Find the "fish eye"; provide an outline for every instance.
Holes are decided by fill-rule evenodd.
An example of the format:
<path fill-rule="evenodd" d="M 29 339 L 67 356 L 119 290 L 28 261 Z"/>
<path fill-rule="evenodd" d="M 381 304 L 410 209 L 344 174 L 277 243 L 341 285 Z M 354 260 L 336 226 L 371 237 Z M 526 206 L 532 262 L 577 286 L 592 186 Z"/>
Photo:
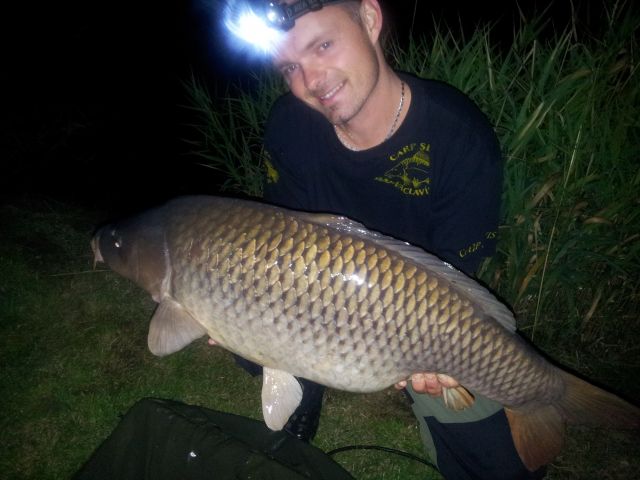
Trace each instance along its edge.
<path fill-rule="evenodd" d="M 110 230 L 110 234 L 111 238 L 112 238 L 114 247 L 119 249 L 122 245 L 122 240 L 121 236 L 118 235 L 118 231 L 114 228 Z"/>

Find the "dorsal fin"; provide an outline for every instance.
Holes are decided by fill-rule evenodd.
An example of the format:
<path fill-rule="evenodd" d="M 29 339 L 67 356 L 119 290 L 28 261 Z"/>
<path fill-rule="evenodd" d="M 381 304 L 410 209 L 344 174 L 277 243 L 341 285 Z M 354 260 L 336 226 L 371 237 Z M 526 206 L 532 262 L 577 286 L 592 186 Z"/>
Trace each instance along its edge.
<path fill-rule="evenodd" d="M 429 271 L 434 276 L 445 279 L 458 289 L 462 290 L 474 300 L 476 304 L 487 315 L 493 318 L 510 332 L 516 332 L 516 323 L 512 312 L 489 291 L 478 282 L 440 258 L 408 243 L 368 229 L 362 224 L 343 216 L 320 213 L 307 213 L 295 212 L 301 219 L 315 224 L 325 226 L 329 229 L 353 236 L 372 243 L 404 258 L 419 267 Z"/>

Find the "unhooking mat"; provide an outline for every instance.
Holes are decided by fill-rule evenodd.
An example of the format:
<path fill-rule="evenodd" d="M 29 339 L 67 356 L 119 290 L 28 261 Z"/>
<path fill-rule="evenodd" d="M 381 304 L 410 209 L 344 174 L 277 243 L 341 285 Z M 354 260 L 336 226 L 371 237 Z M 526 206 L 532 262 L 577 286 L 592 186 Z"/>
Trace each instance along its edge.
<path fill-rule="evenodd" d="M 139 401 L 129 410 L 109 437 L 99 446 L 86 463 L 74 476 L 73 480 L 232 480 L 299 480 L 303 479 L 332 480 L 353 479 L 350 474 L 319 449 L 296 439 L 284 432 L 273 432 L 262 422 L 244 417 L 172 401 L 147 398 Z"/>

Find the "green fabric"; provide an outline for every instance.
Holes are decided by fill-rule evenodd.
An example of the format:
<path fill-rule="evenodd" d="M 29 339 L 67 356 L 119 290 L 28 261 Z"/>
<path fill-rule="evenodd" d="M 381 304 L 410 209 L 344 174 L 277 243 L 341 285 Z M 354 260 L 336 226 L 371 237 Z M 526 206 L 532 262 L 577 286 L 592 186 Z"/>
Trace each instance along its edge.
<path fill-rule="evenodd" d="M 73 480 L 145 480 L 198 480 L 203 479 L 232 480 L 290 480 L 308 479 L 327 480 L 353 479 L 351 475 L 317 448 L 300 441 L 285 433 L 271 431 L 261 422 L 247 418 L 172 401 L 155 399 L 143 399 L 133 406 L 110 435 L 75 476 Z"/>
<path fill-rule="evenodd" d="M 430 432 L 424 417 L 434 417 L 441 423 L 464 423 L 482 420 L 494 414 L 503 408 L 502 405 L 488 398 L 472 392 L 475 399 L 474 403 L 470 408 L 460 411 L 455 411 L 446 407 L 442 397 L 435 397 L 430 395 L 418 393 L 414 391 L 409 382 L 407 386 L 407 390 L 413 401 L 412 408 L 415 415 L 419 423 L 421 437 L 426 450 L 433 462 L 437 464 L 437 456 L 435 446 Z"/>

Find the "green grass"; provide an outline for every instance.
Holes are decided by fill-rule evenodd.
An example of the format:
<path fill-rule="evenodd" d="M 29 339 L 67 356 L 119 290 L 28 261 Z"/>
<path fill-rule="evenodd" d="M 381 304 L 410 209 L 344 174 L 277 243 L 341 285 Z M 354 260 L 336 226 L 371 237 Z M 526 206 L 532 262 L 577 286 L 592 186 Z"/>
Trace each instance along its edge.
<path fill-rule="evenodd" d="M 154 306 L 147 293 L 110 271 L 92 270 L 92 257 L 88 243 L 92 229 L 103 220 L 103 215 L 50 201 L 36 200 L 0 208 L 0 222 L 8 233 L 0 237 L 0 365 L 0 394 L 2 445 L 0 464 L 3 479 L 64 479 L 70 476 L 112 430 L 123 413 L 142 397 L 166 398 L 260 419 L 260 380 L 251 377 L 233 363 L 231 355 L 200 340 L 178 353 L 160 359 L 150 354 L 146 346 L 147 325 Z M 416 422 L 402 394 L 391 388 L 375 394 L 360 395 L 331 390 L 326 395 L 320 430 L 313 444 L 326 451 L 346 445 L 369 444 L 385 446 L 424 456 Z M 640 467 L 640 458 L 635 437 L 624 432 L 571 428 L 566 449 L 551 469 L 548 479 L 632 478 Z M 411 479 L 440 478 L 423 465 L 403 457 L 376 451 L 339 452 L 334 458 L 358 479 Z M 603 371 L 598 363 L 579 362 L 595 378 L 625 393 L 637 396 L 640 370 L 637 364 Z"/>
<path fill-rule="evenodd" d="M 478 276 L 515 309 L 520 331 L 555 360 L 636 399 L 640 398 L 640 315 L 640 172 L 638 161 L 640 138 L 640 83 L 638 37 L 640 17 L 629 1 L 602 2 L 600 23 L 589 30 L 575 18 L 565 31 L 549 30 L 544 14 L 515 26 L 512 42 L 495 43 L 490 26 L 481 26 L 465 39 L 447 26 L 434 22 L 431 34 L 402 43 L 391 37 L 386 44 L 387 57 L 398 69 L 453 84 L 473 98 L 495 126 L 505 158 L 502 220 L 497 254 L 483 265 Z M 199 118 L 192 142 L 196 154 L 228 179 L 222 187 L 253 196 L 260 196 L 262 160 L 260 142 L 269 105 L 283 88 L 271 72 L 257 73 L 257 90 L 233 89 L 220 101 L 210 96 L 204 86 L 193 78 L 186 84 Z M 549 478 L 636 478 L 639 452 L 625 436 L 573 428 L 569 441 L 569 449 L 552 469 Z M 245 126 L 226 128 L 229 116 Z M 237 131 L 250 141 L 238 142 Z"/>
<path fill-rule="evenodd" d="M 605 17 L 602 31 L 592 36 L 574 28 L 542 41 L 535 21 L 523 24 L 509 48 L 497 48 L 484 27 L 464 41 L 440 25 L 429 38 L 417 39 L 407 47 L 389 46 L 389 57 L 403 69 L 450 82 L 472 95 L 496 126 L 505 154 L 504 215 L 498 254 L 482 268 L 481 277 L 516 309 L 521 330 L 554 358 L 630 398 L 640 400 L 640 211 L 638 153 L 640 142 L 640 87 L 636 41 L 639 18 L 621 13 Z M 0 381 L 1 433 L 0 470 L 6 479 L 64 479 L 74 472 L 117 424 L 120 416 L 140 398 L 148 396 L 168 398 L 260 419 L 259 382 L 234 365 L 230 355 L 201 341 L 167 358 L 155 358 L 146 349 L 146 330 L 154 305 L 146 293 L 109 271 L 93 270 L 88 240 L 93 229 L 105 215 L 41 199 L 0 207 Z M 282 87 L 274 77 L 259 73 L 257 93 L 231 88 L 222 104 L 214 100 L 194 77 L 190 82 L 194 103 L 194 137 L 190 146 L 204 163 L 224 173 L 225 188 L 256 196 L 261 192 L 261 136 L 267 109 Z M 415 420 L 399 393 L 391 389 L 370 396 L 328 391 L 316 445 L 325 450 L 351 444 L 372 443 L 423 455 Z M 627 479 L 639 477 L 640 453 L 636 438 L 627 433 L 572 427 L 563 453 L 551 467 L 548 479 Z M 423 465 L 377 451 L 337 453 L 336 459 L 360 479 L 435 479 Z"/>
<path fill-rule="evenodd" d="M 0 237 L 0 359 L 0 395 L 2 443 L 0 470 L 5 479 L 67 479 L 114 428 L 122 414 L 141 397 L 168 398 L 219 410 L 261 419 L 260 398 L 261 381 L 248 375 L 233 362 L 231 355 L 219 348 L 209 347 L 203 339 L 172 356 L 157 358 L 150 354 L 146 345 L 148 322 L 155 305 L 147 294 L 118 275 L 100 268 L 92 271 L 92 256 L 88 242 L 93 228 L 103 220 L 103 214 L 79 210 L 50 200 L 38 200 L 1 207 L 0 221 L 6 234 Z M 332 391 L 327 394 L 322 423 L 316 444 L 326 450 L 350 444 L 372 443 L 410 451 L 423 456 L 416 426 L 400 394 L 395 390 L 367 396 Z M 429 478 L 426 467 L 403 458 L 377 453 L 344 452 L 335 458 L 359 478 Z"/>
<path fill-rule="evenodd" d="M 436 22 L 428 36 L 415 37 L 405 44 L 392 38 L 386 43 L 387 57 L 399 69 L 453 84 L 473 98 L 493 123 L 504 151 L 503 212 L 497 253 L 480 269 L 479 278 L 497 292 L 517 313 L 519 329 L 554 356 L 576 368 L 589 369 L 589 362 L 606 363 L 613 370 L 638 361 L 640 290 L 640 170 L 637 163 L 640 140 L 640 84 L 638 36 L 640 17 L 625 1 L 603 2 L 601 23 L 593 32 L 580 25 L 577 19 L 564 32 L 545 31 L 545 16 L 526 20 L 514 28 L 513 41 L 496 44 L 490 26 L 480 26 L 467 38 Z M 263 177 L 260 141 L 269 106 L 283 88 L 271 72 L 256 73 L 257 88 L 252 91 L 237 86 L 217 101 L 194 77 L 186 84 L 195 110 L 192 150 L 204 163 L 223 172 L 226 181 L 223 188 L 259 197 Z M 583 352 L 580 357 L 570 354 L 576 346 Z"/>
<path fill-rule="evenodd" d="M 280 78 L 263 71 L 252 76 L 256 84 L 254 93 L 249 93 L 240 86 L 232 86 L 225 92 L 219 95 L 219 104 L 215 103 L 205 84 L 193 74 L 184 84 L 189 100 L 188 108 L 192 111 L 193 119 L 192 127 L 194 134 L 192 138 L 185 140 L 190 146 L 192 155 L 201 160 L 201 165 L 219 171 L 224 179 L 220 187 L 224 190 L 239 192 L 256 197 L 261 196 L 264 172 L 262 144 L 264 125 L 268 110 L 278 96 L 284 92 L 284 86 Z"/>

